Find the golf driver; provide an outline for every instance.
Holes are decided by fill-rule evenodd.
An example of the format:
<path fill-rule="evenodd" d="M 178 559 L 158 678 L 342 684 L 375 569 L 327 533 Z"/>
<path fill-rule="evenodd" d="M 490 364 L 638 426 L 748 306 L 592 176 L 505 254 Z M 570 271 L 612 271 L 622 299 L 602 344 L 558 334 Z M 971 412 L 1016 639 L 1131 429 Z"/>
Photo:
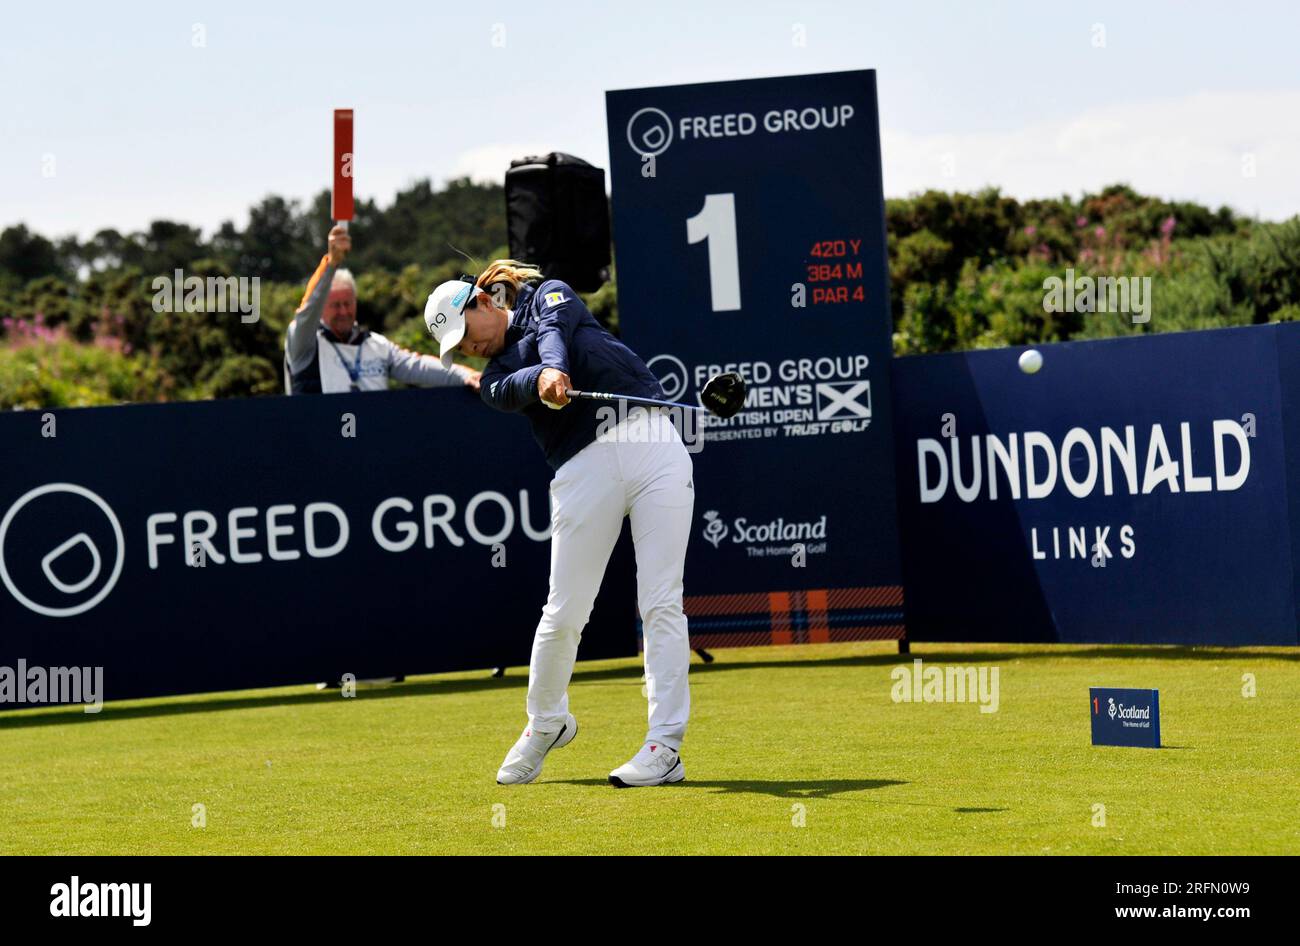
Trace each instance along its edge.
<path fill-rule="evenodd" d="M 744 405 L 746 389 L 743 379 L 737 372 L 724 372 L 709 379 L 700 391 L 701 404 L 697 405 L 609 393 L 566 390 L 566 395 L 571 399 L 624 401 L 630 404 L 698 410 L 706 409 L 718 417 L 725 419 L 734 416 Z"/>

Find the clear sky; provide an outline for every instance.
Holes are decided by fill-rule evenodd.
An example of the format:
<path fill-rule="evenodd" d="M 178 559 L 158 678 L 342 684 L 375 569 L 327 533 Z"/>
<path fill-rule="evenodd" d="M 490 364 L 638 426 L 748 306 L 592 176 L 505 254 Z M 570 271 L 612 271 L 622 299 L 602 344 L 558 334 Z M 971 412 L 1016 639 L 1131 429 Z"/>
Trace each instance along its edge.
<path fill-rule="evenodd" d="M 566 150 L 608 167 L 603 92 L 608 89 L 863 68 L 878 69 L 886 193 L 893 197 L 923 189 L 970 190 L 991 183 L 1018 197 L 1060 195 L 1124 180 L 1143 191 L 1281 219 L 1300 213 L 1300 4 L 1279 2 L 841 2 L 512 2 L 174 2 L 116 4 L 12 3 L 0 33 L 0 131 L 0 227 L 21 222 L 48 235 L 89 234 L 109 225 L 127 232 L 162 217 L 213 228 L 227 218 L 244 225 L 249 205 L 270 193 L 305 199 L 328 186 L 332 108 L 356 108 L 357 194 L 387 202 L 396 190 L 421 177 L 501 179 L 511 156 Z"/>

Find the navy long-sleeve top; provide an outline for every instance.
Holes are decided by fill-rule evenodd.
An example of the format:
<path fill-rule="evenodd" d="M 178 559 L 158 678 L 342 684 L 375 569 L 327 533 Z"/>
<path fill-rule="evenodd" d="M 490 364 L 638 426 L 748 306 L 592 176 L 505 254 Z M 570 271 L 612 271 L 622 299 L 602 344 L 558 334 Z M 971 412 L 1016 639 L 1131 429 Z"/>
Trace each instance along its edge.
<path fill-rule="evenodd" d="M 600 422 L 599 409 L 609 410 L 611 403 L 575 399 L 561 410 L 547 408 L 538 395 L 538 378 L 544 368 L 554 368 L 568 374 L 574 389 L 665 399 L 659 382 L 640 357 L 601 326 L 575 292 L 560 280 L 546 280 L 536 286 L 523 286 L 518 293 L 507 330 L 504 349 L 485 367 L 481 381 L 481 396 L 488 405 L 502 411 L 522 413 L 527 418 L 549 464 L 554 470 L 595 440 Z"/>

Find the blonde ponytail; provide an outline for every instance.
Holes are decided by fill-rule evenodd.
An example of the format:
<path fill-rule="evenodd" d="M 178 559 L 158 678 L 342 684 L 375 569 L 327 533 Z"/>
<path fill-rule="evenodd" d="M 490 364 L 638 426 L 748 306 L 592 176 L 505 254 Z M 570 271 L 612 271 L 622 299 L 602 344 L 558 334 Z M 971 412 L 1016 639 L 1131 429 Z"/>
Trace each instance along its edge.
<path fill-rule="evenodd" d="M 499 259 L 490 263 L 476 281 L 477 286 L 493 296 L 493 301 L 506 308 L 513 308 L 519 291 L 524 285 L 543 278 L 542 272 L 535 266 L 510 259 Z"/>

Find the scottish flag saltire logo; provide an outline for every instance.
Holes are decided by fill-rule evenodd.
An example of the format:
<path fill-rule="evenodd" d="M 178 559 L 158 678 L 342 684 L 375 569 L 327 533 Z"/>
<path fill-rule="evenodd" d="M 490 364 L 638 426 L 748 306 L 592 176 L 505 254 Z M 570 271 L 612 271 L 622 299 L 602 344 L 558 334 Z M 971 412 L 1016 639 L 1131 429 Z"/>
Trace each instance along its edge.
<path fill-rule="evenodd" d="M 841 418 L 863 418 L 870 419 L 872 415 L 871 390 L 869 379 L 845 382 L 829 382 L 816 384 L 817 408 L 818 421 Z"/>

